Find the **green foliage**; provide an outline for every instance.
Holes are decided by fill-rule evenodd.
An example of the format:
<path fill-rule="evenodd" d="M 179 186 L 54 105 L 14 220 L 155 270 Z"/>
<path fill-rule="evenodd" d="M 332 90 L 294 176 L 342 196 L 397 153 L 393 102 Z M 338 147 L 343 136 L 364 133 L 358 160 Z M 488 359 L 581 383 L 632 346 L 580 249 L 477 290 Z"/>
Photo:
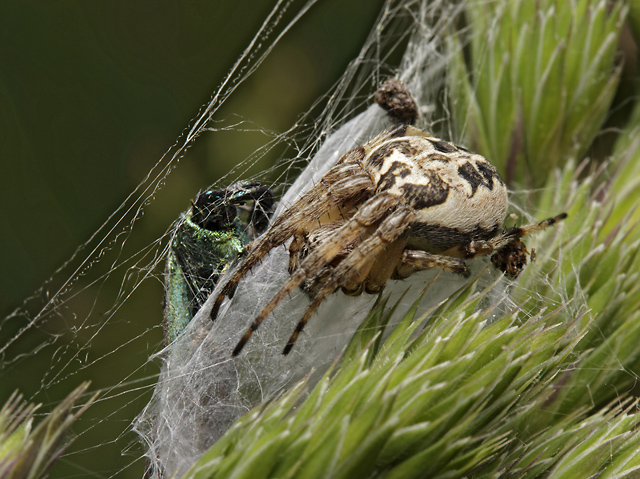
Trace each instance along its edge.
<path fill-rule="evenodd" d="M 580 158 L 591 144 L 606 116 L 617 87 L 621 69 L 618 64 L 616 50 L 621 29 L 628 10 L 623 2 L 610 3 L 604 0 L 545 0 L 541 1 L 517 0 L 480 1 L 472 0 L 466 3 L 464 11 L 465 27 L 448 38 L 449 49 L 455 54 L 450 66 L 449 94 L 458 135 L 467 139 L 471 147 L 491 160 L 506 177 L 508 183 L 539 187 L 545 184 L 548 173 L 571 157 Z"/>
<path fill-rule="evenodd" d="M 507 472 L 518 477 L 560 477 L 623 476 L 636 470 L 640 416 L 633 413 L 637 405 L 625 392 L 631 391 L 640 369 L 640 292 L 637 253 L 640 231 L 631 224 L 621 224 L 609 235 L 614 192 L 594 188 L 597 178 L 580 182 L 571 163 L 549 183 L 538 204 L 557 212 L 567 206 L 570 215 L 565 223 L 533 239 L 539 252 L 512 289 L 511 301 L 490 299 L 495 285 L 478 292 L 475 279 L 426 315 L 415 319 L 418 300 L 383 342 L 381 337 L 393 312 L 382 299 L 374 308 L 338 364 L 304 397 L 305 383 L 242 419 L 184 477 L 462 477 L 492 477 Z"/>
<path fill-rule="evenodd" d="M 506 290 L 494 285 L 480 291 L 475 279 L 422 317 L 415 318 L 419 299 L 397 324 L 388 324 L 396 305 L 387 308 L 388 300 L 381 297 L 339 361 L 310 392 L 304 382 L 241 419 L 184 477 L 374 477 L 397 478 L 426 477 L 638 477 L 640 473 L 637 386 L 640 369 L 640 255 L 640 105 L 619 135 L 612 160 L 598 169 L 579 159 L 590 146 L 608 111 L 620 74 L 615 51 L 628 6 L 622 1 L 534 1 L 467 2 L 465 9 L 466 29 L 452 33 L 447 44 L 456 54 L 450 69 L 449 91 L 457 128 L 483 153 L 521 184 L 541 187 L 531 198 L 531 216 L 540 219 L 566 210 L 567 220 L 526 241 L 537 257 Z"/>
<path fill-rule="evenodd" d="M 56 461 L 70 442 L 64 438 L 72 424 L 86 409 L 93 401 L 97 395 L 92 396 L 77 412 L 71 412 L 76 403 L 87 390 L 89 383 L 84 383 L 70 394 L 34 428 L 34 415 L 39 406 L 31 404 L 27 405 L 23 404 L 20 396 L 15 392 L 0 411 L 0 477 L 7 479 L 34 479 L 44 477 L 52 463 Z"/>
<path fill-rule="evenodd" d="M 640 291 L 637 255 L 640 233 L 632 224 L 622 223 L 610 234 L 611 211 L 617 197 L 594 186 L 598 178 L 580 182 L 571 163 L 549 183 L 539 201 L 541 208 L 559 211 L 566 207 L 570 215 L 564 224 L 533 239 L 538 249 L 537 260 L 526 268 L 510 297 L 519 307 L 489 301 L 491 287 L 477 292 L 474 280 L 423 318 L 414 318 L 419 299 L 382 343 L 380 339 L 394 309 L 386 310 L 386 299 L 379 302 L 360 328 L 338 366 L 321 381 L 300 405 L 304 383 L 259 411 L 242 419 L 185 477 L 236 477 L 242 469 L 252 478 L 258 469 L 268 477 L 458 477 L 476 470 L 475 477 L 492 477 L 502 471 L 533 477 L 554 473 L 554 477 L 587 477 L 612 470 L 630 472 L 635 466 L 634 453 L 640 438 L 635 432 L 640 418 L 632 413 L 635 403 L 623 395 L 632 389 L 640 369 Z"/>

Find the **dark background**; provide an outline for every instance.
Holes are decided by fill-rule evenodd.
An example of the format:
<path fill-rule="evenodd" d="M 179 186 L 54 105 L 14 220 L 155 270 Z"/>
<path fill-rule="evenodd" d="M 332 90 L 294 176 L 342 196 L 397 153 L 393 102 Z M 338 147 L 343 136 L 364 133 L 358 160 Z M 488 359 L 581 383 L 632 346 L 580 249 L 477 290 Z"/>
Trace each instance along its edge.
<path fill-rule="evenodd" d="M 91 2 L 66 0 L 5 2 L 0 3 L 0 283 L 0 318 L 11 313 L 84 243 L 129 194 L 188 125 L 215 90 L 267 16 L 275 2 L 255 0 L 131 1 Z M 334 83 L 359 50 L 377 17 L 382 1 L 358 1 L 322 0 L 287 34 L 258 72 L 226 102 L 220 117 L 238 114 L 269 130 L 284 131 Z M 199 189 L 213 183 L 267 140 L 260 135 L 237 137 L 231 134 L 199 140 L 170 176 L 159 198 L 147 208 L 133 241 L 146 245 L 163 234 Z M 99 449 L 65 457 L 52 471 L 51 477 L 141 477 L 143 463 L 127 466 L 139 453 L 133 444 L 126 458 L 120 458 L 119 443 L 110 450 Z M 40 365 L 18 363 L 0 377 L 0 401 L 17 387 L 30 399 L 41 385 L 43 372 L 51 371 L 50 359 L 45 354 Z M 162 336 L 160 324 L 162 284 L 151 281 L 133 301 L 140 301 L 139 310 L 157 309 L 157 322 L 138 325 L 153 331 L 143 358 L 158 349 Z M 89 343 L 99 357 L 118 349 L 123 336 L 113 335 L 111 342 L 102 339 Z M 112 387 L 117 366 L 104 366 L 104 377 L 88 374 L 96 389 Z M 140 400 L 120 409 L 120 429 L 140 410 Z M 109 421 L 109 401 L 93 409 L 100 425 Z M 4 344 L 16 331 L 10 327 L 0 328 L 0 344 Z M 43 338 L 58 333 L 50 325 Z M 288 92 L 285 97 L 273 95 L 274 90 Z M 255 172 L 270 165 L 262 163 L 254 167 Z M 33 333 L 33 343 L 39 343 L 38 331 Z M 294 14 L 301 2 L 287 11 Z"/>
<path fill-rule="evenodd" d="M 36 288 L 94 232 L 172 144 L 212 94 L 268 14 L 274 2 L 217 0 L 213 1 L 97 2 L 67 1 L 37 2 L 4 2 L 0 8 L 0 252 L 2 259 L 0 311 L 6 315 Z M 332 85 L 358 51 L 377 14 L 380 3 L 326 0 L 319 2 L 287 36 L 249 82 L 226 103 L 223 114 L 238 113 L 268 129 L 283 131 Z M 254 145 L 241 144 L 208 146 L 230 154 L 212 155 L 205 145 L 197 144 L 177 173 L 185 184 L 178 189 L 186 194 L 166 216 L 169 223 L 200 188 L 209 185 L 261 144 Z M 285 99 L 270 94 L 275 85 L 289 93 Z"/>

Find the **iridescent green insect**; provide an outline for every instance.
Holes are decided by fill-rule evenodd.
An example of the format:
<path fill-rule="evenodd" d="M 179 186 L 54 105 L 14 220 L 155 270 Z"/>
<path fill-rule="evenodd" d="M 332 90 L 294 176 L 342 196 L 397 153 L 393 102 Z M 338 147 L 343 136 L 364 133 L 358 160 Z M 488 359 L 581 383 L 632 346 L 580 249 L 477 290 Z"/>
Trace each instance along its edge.
<path fill-rule="evenodd" d="M 270 189 L 257 182 L 241 181 L 221 190 L 209 190 L 199 193 L 192 202 L 192 206 L 182 217 L 174 231 L 166 266 L 164 309 L 165 343 L 171 343 L 182 332 L 213 290 L 220 276 L 234 259 L 243 254 L 245 246 L 267 228 L 269 220 L 269 215 L 273 202 L 273 195 Z"/>

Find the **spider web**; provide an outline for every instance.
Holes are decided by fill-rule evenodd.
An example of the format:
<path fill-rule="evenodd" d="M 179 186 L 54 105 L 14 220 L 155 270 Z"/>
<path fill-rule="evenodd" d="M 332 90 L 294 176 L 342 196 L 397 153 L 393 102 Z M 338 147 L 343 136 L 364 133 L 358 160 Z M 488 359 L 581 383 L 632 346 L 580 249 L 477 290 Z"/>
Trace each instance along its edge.
<path fill-rule="evenodd" d="M 115 383 L 93 385 L 102 391 L 98 402 L 85 417 L 76 445 L 63 460 L 91 464 L 91 457 L 117 449 L 129 459 L 102 477 L 138 477 L 147 458 L 151 461 L 154 476 L 183 472 L 242 414 L 303 376 L 322 373 L 336 358 L 376 299 L 367 295 L 351 298 L 337 293 L 328 299 L 313 317 L 289 357 L 279 354 L 309 301 L 298 291 L 276 309 L 252 338 L 239 358 L 231 361 L 229 353 L 266 300 L 270 299 L 286 279 L 287 249 L 277 247 L 241 283 L 232 301 L 227 301 L 212 326 L 208 316 L 213 295 L 177 341 L 165 348 L 156 340 L 162 313 L 158 304 L 131 311 L 129 298 L 151 288 L 162 288 L 164 263 L 173 226 L 151 244 L 139 245 L 135 227 L 146 206 L 152 202 L 180 160 L 196 140 L 203 141 L 223 132 L 259 131 L 270 140 L 213 185 L 218 188 L 240 179 L 256 179 L 270 185 L 281 198 L 275 216 L 313 185 L 346 152 L 372 138 L 391 125 L 386 113 L 371 101 L 375 89 L 384 79 L 396 76 L 403 80 L 421 106 L 419 127 L 454 141 L 444 103 L 447 59 L 442 38 L 461 7 L 459 3 L 446 1 L 387 0 L 362 49 L 333 88 L 286 132 L 272 132 L 239 118 L 217 118 L 222 105 L 247 80 L 316 2 L 279 1 L 220 86 L 181 137 L 99 229 L 53 277 L 66 279 L 60 283 L 53 279 L 1 324 L 9 339 L 0 346 L 0 366 L 4 376 L 23 370 L 41 377 L 41 388 L 32 398 L 52 405 L 82 379 L 99 377 L 100 371 L 118 369 L 122 372 Z M 411 304 L 436 273 L 428 271 L 389 286 L 392 302 L 412 286 L 403 302 Z M 422 307 L 425 311 L 460 287 L 461 278 L 444 274 Z M 251 167 L 273 152 L 281 156 L 276 165 L 259 174 L 248 174 Z M 136 325 L 135 315 L 153 316 L 159 325 L 151 329 Z M 104 351 L 100 346 L 104 338 L 121 337 L 118 348 Z M 42 356 L 51 358 L 50 366 L 43 371 L 33 367 Z M 471 265 L 476 275 L 487 265 L 481 261 Z M 147 451 L 143 451 L 133 430 L 142 437 Z M 497 275 L 487 274 L 482 283 L 489 284 Z M 115 283 L 115 295 L 104 293 Z"/>
<path fill-rule="evenodd" d="M 292 294 L 290 300 L 282 302 L 255 333 L 239 357 L 231 360 L 231 352 L 252 320 L 288 279 L 286 248 L 275 248 L 240 284 L 232 300 L 225 303 L 211 329 L 209 316 L 211 300 L 201 309 L 182 336 L 168 348 L 166 361 L 152 400 L 140 417 L 136 427 L 148 444 L 154 477 L 183 472 L 223 434 L 233 421 L 256 405 L 307 375 L 320 376 L 336 358 L 366 315 L 375 299 L 365 294 L 353 299 L 337 293 L 324 302 L 289 356 L 281 355 L 282 349 L 309 301 L 301 291 Z M 274 218 L 315 184 L 342 155 L 369 140 L 392 125 L 385 112 L 372 102 L 364 86 L 378 83 L 392 72 L 384 73 L 385 57 L 401 46 L 407 45 L 396 74 L 424 106 L 421 112 L 421 126 L 432 131 L 437 129 L 436 121 L 438 98 L 442 93 L 446 61 L 439 36 L 456 13 L 456 4 L 403 3 L 387 2 L 378 22 L 355 62 L 351 65 L 336 88 L 335 99 L 324 112 L 325 121 L 309 135 L 313 142 L 302 151 L 317 151 L 296 181 L 283 196 Z M 415 285 L 403 299 L 405 306 L 413 303 L 421 291 L 435 276 L 435 271 L 416 275 L 410 282 L 395 282 L 387 288 L 393 304 L 406 291 L 409 284 Z M 465 282 L 454 274 L 444 274 L 430 290 L 429 299 L 420 306 L 426 310 L 448 297 Z M 335 111 L 340 118 L 352 116 L 349 112 L 365 109 L 331 133 Z M 483 275 L 481 283 L 485 286 L 496 277 L 496 273 Z M 478 262 L 472 265 L 477 275 L 487 263 Z M 338 92 L 355 91 L 342 99 Z M 333 110 L 344 101 L 343 110 Z M 360 98 L 359 105 L 352 106 L 353 101 Z M 215 290 L 209 300 L 218 296 Z"/>

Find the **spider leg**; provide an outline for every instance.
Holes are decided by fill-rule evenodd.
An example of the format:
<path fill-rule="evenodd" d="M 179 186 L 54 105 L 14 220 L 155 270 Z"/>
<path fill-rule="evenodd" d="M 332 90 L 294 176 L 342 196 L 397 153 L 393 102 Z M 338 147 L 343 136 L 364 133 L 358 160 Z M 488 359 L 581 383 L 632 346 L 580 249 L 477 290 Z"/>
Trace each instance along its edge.
<path fill-rule="evenodd" d="M 299 264 L 307 255 L 307 251 L 316 249 L 318 245 L 328 239 L 330 240 L 337 230 L 345 224 L 347 220 L 336 220 L 338 221 L 323 225 L 310 232 L 295 232 L 289 247 L 289 262 L 288 271 L 290 275 L 297 269 Z M 347 246 L 343 244 L 343 248 Z"/>
<path fill-rule="evenodd" d="M 321 180 L 319 184 L 300 198 L 278 218 L 264 235 L 250 243 L 247 247 L 248 253 L 243 262 L 221 290 L 213 305 L 210 316 L 214 320 L 225 297 L 231 297 L 235 291 L 238 283 L 255 265 L 259 263 L 270 250 L 281 245 L 297 231 L 315 227 L 314 223 L 327 211 L 344 202 L 356 199 L 367 194 L 373 188 L 374 183 L 369 173 L 366 173 L 356 157 L 352 162 L 344 162 L 332 168 Z M 345 156 L 355 154 L 355 150 Z"/>
<path fill-rule="evenodd" d="M 425 251 L 406 249 L 403 253 L 399 263 L 396 267 L 392 279 L 404 279 L 416 272 L 434 268 L 461 274 L 465 277 L 469 277 L 470 273 L 466 263 L 460 259 L 448 256 L 429 253 Z"/>
<path fill-rule="evenodd" d="M 288 341 L 283 351 L 283 355 L 288 355 L 308 321 L 312 315 L 326 297 L 333 292 L 333 290 L 329 291 L 329 287 L 325 287 L 320 290 L 307 309 L 297 324 L 295 329 Z"/>
<path fill-rule="evenodd" d="M 289 247 L 289 260 L 288 271 L 290 275 L 297 269 L 299 263 L 302 250 L 308 240 L 308 235 L 300 232 L 295 232 Z"/>
<path fill-rule="evenodd" d="M 389 193 L 382 193 L 367 200 L 354 216 L 337 231 L 334 238 L 325 241 L 321 244 L 301 262 L 298 268 L 289 278 L 285 284 L 262 310 L 252 323 L 233 351 L 233 356 L 238 355 L 253 333 L 282 300 L 287 295 L 292 291 L 306 278 L 315 276 L 342 251 L 343 245 L 351 243 L 359 238 L 363 231 L 371 230 L 374 224 L 386 216 L 391 209 L 397 204 L 397 198 Z M 392 216 L 382 224 L 384 224 L 396 217 Z"/>
<path fill-rule="evenodd" d="M 567 213 L 562 213 L 554 217 L 549 218 L 537 223 L 520 227 L 515 227 L 511 228 L 489 240 L 472 240 L 465 248 L 465 257 L 470 258 L 482 255 L 489 255 L 513 242 L 518 239 L 543 229 L 560 221 L 567 217 Z"/>
<path fill-rule="evenodd" d="M 401 237 L 414 219 L 416 214 L 408 207 L 400 207 L 390 214 L 370 236 L 360 244 L 356 246 L 353 250 L 334 270 L 305 312 L 297 324 L 283 351 L 284 356 L 288 354 L 294 345 L 299 335 L 312 315 L 324 299 L 334 291 L 339 285 L 350 285 L 363 284 L 377 259 L 378 254 L 397 240 L 405 243 Z"/>

